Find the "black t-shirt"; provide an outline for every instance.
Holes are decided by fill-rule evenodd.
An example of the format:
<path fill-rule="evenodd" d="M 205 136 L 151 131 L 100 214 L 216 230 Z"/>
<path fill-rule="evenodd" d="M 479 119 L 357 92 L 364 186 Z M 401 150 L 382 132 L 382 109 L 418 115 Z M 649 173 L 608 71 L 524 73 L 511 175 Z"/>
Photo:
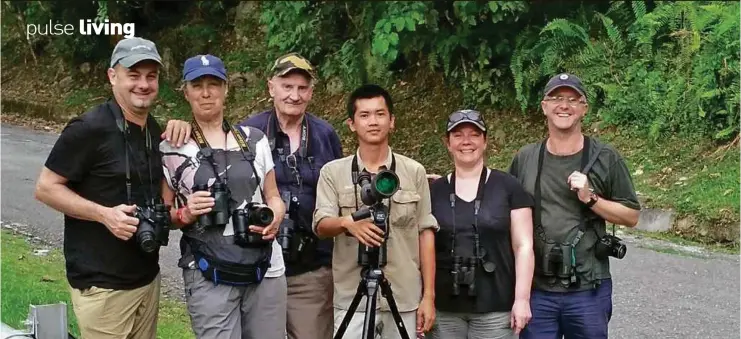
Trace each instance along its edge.
<path fill-rule="evenodd" d="M 124 138 L 116 123 L 113 111 L 121 112 L 120 106 L 112 99 L 69 121 L 55 144 L 45 164 L 52 171 L 68 179 L 68 187 L 84 198 L 108 208 L 127 203 Z M 134 289 L 150 283 L 159 272 L 158 253 L 148 254 L 140 249 L 134 236 L 126 241 L 117 238 L 101 223 L 77 219 L 65 214 L 64 223 L 64 249 L 68 282 L 73 288 L 84 289 L 92 286 L 115 289 Z M 149 115 L 145 129 L 133 123 L 128 122 L 129 158 L 133 201 L 142 208 L 151 194 L 159 195 L 163 175 L 161 158 L 157 148 L 162 131 L 154 118 Z M 146 145 L 145 130 L 150 134 L 152 144 L 148 151 Z M 150 191 L 150 168 L 147 161 L 151 163 L 151 181 L 153 185 Z"/>
<path fill-rule="evenodd" d="M 451 273 L 452 265 L 451 251 L 454 223 L 449 194 L 454 192 L 449 182 L 450 176 L 440 178 L 431 184 L 432 213 L 439 223 L 440 229 L 436 234 L 436 308 L 442 311 L 453 312 L 480 313 L 510 311 L 514 301 L 515 279 L 515 265 L 510 232 L 511 228 L 510 212 L 515 209 L 533 207 L 532 199 L 511 175 L 497 170 L 491 170 L 485 185 L 477 222 L 481 247 L 485 260 L 494 263 L 496 269 L 491 273 L 486 273 L 480 263 L 475 270 L 476 297 L 468 297 L 468 287 L 461 286 L 459 296 L 452 296 L 453 282 Z M 455 256 L 474 257 L 474 201 L 467 202 L 456 196 L 455 207 Z"/>

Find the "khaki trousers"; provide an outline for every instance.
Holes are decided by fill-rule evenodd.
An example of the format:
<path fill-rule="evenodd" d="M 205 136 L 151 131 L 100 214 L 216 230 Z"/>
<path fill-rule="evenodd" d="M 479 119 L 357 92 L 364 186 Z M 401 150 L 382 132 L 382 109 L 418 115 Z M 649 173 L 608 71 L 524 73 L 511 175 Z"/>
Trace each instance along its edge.
<path fill-rule="evenodd" d="M 143 339 L 155 339 L 156 335 L 160 290 L 160 274 L 149 284 L 133 290 L 117 290 L 95 287 L 81 290 L 70 287 L 72 304 L 83 339 L 126 339 L 130 338 Z"/>
<path fill-rule="evenodd" d="M 288 287 L 287 320 L 286 328 L 288 339 L 331 339 L 333 334 L 333 287 L 332 270 L 328 267 L 321 267 L 319 269 L 287 278 Z"/>

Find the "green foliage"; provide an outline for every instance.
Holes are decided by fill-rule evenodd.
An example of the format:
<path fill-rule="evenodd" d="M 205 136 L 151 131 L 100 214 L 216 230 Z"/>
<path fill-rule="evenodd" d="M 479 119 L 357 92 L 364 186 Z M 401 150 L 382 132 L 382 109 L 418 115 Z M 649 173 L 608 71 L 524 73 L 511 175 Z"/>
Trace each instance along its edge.
<path fill-rule="evenodd" d="M 171 40 L 188 43 L 186 48 L 171 47 L 176 63 L 194 53 L 219 52 L 229 40 L 231 27 L 237 36 L 263 37 L 264 44 L 245 46 L 225 54 L 232 69 L 263 73 L 278 55 L 298 51 L 318 67 L 320 79 L 331 84 L 333 93 L 351 90 L 361 84 L 371 82 L 392 86 L 408 71 L 423 67 L 442 73 L 447 84 L 460 89 L 464 96 L 454 105 L 499 110 L 519 110 L 527 114 L 538 110 L 542 87 L 548 78 L 559 72 L 568 71 L 579 75 L 587 86 L 591 111 L 586 122 L 620 126 L 636 126 L 653 139 L 676 133 L 711 137 L 719 141 L 731 140 L 739 134 L 739 3 L 728 2 L 584 1 L 579 2 L 473 1 L 439 2 L 419 1 L 349 2 L 287 1 L 263 2 L 243 6 L 241 19 L 231 20 L 231 11 L 237 4 L 231 1 L 180 3 L 160 3 L 129 1 L 98 1 L 73 3 L 3 1 L 3 52 L 27 61 L 49 51 L 74 64 L 90 60 L 105 60 L 109 55 L 113 39 L 77 35 L 35 38 L 25 42 L 25 23 L 75 22 L 81 18 L 109 19 L 113 21 L 146 23 L 151 32 L 137 32 L 138 36 L 161 32 Z"/>
<path fill-rule="evenodd" d="M 530 90 L 555 72 L 568 71 L 579 75 L 588 87 L 592 112 L 607 124 L 643 126 L 646 133 L 654 139 L 673 133 L 709 135 L 721 140 L 729 140 L 738 133 L 739 106 L 739 3 L 660 2 L 652 12 L 647 12 L 645 2 L 616 2 L 606 12 L 584 11 L 574 18 L 558 18 L 551 21 L 537 32 L 537 41 L 533 30 L 521 32 L 511 65 L 518 102 L 523 110 L 535 106 L 540 99 L 539 93 Z"/>

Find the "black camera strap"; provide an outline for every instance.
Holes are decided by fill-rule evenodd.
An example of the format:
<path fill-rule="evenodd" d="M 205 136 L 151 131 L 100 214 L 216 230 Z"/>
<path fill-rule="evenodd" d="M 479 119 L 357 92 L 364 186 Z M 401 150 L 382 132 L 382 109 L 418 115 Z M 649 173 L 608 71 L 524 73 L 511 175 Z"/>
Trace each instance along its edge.
<path fill-rule="evenodd" d="M 358 196 L 357 191 L 358 181 L 360 173 L 359 169 L 359 165 L 357 159 L 357 154 L 353 156 L 351 171 L 352 179 L 354 191 L 355 203 L 356 207 L 356 211 L 359 210 L 359 206 L 357 196 Z M 391 155 L 392 159 L 391 164 L 389 170 L 395 173 L 396 169 L 396 163 L 395 156 L 392 151 Z M 389 209 L 388 213 L 389 219 L 389 229 L 390 229 L 391 203 L 391 198 L 389 198 L 389 206 L 388 204 Z"/>
<path fill-rule="evenodd" d="M 277 117 L 277 113 L 274 111 L 268 116 L 267 129 L 267 136 L 271 151 L 278 154 L 279 161 L 285 165 L 290 170 L 293 177 L 288 179 L 294 179 L 298 187 L 299 195 L 302 191 L 303 179 L 299 171 L 300 161 L 305 159 L 313 172 L 315 170 L 314 161 L 314 157 L 310 155 L 309 142 L 309 127 L 308 118 L 305 114 L 302 119 L 299 147 L 297 151 L 299 159 L 297 159 L 296 154 L 291 152 L 290 137 L 283 138 L 282 145 L 277 145 L 276 139 L 281 131 Z"/>
<path fill-rule="evenodd" d="M 540 181 L 546 148 L 547 138 L 540 145 L 538 159 L 538 168 L 535 183 L 535 194 L 534 218 L 536 230 L 545 242 L 546 238 L 542 223 L 541 215 L 542 209 L 541 181 Z M 591 138 L 584 135 L 581 163 L 581 173 L 587 175 L 598 158 L 601 150 L 605 145 L 599 145 L 594 155 L 590 157 L 591 145 Z M 586 230 L 588 226 L 585 219 L 585 215 L 591 213 L 586 206 L 582 206 L 582 213 L 579 233 L 573 242 L 574 247 L 578 243 L 581 237 Z M 598 226 L 595 230 L 599 235 Z"/>
<path fill-rule="evenodd" d="M 489 170 L 485 165 L 481 172 L 478 185 L 476 197 L 474 201 L 474 223 L 472 224 L 474 229 L 474 254 L 477 259 L 478 260 L 482 259 L 480 245 L 480 235 L 478 225 L 478 216 L 480 209 L 481 203 L 483 199 Z M 449 194 L 450 204 L 453 221 L 453 228 L 451 238 L 451 259 L 455 258 L 456 240 L 457 231 L 455 206 L 456 196 L 456 179 L 455 172 L 454 170 L 450 177 L 450 183 L 451 193 Z"/>
<path fill-rule="evenodd" d="M 224 184 L 228 185 L 228 136 L 230 129 L 237 142 L 243 156 L 249 163 L 254 175 L 256 182 L 256 189 L 260 191 L 262 197 L 263 203 L 268 204 L 260 185 L 261 180 L 256 170 L 254 161 L 256 156 L 254 152 L 250 149 L 246 140 L 247 138 L 243 131 L 238 127 L 234 125 L 230 125 L 225 119 L 222 123 L 222 129 L 225 133 L 224 156 L 225 163 L 224 178 Z M 213 157 L 213 151 L 206 139 L 199 125 L 194 121 L 192 121 L 192 134 L 202 153 L 207 159 L 211 165 L 217 181 L 221 181 L 218 172 L 217 165 Z"/>
<path fill-rule="evenodd" d="M 127 204 L 131 205 L 134 204 L 132 196 L 131 169 L 129 151 L 133 154 L 136 154 L 131 147 L 128 136 L 129 136 L 128 124 L 123 115 L 119 107 L 111 107 L 112 103 L 108 103 L 109 109 L 115 118 L 117 127 L 122 134 L 124 140 L 125 160 L 126 184 Z M 149 172 L 149 186 L 150 196 L 146 198 L 146 192 L 144 192 L 145 196 L 145 200 L 149 203 L 154 204 L 154 186 L 152 178 L 152 170 L 151 159 L 152 145 L 151 136 L 149 132 L 147 123 L 145 122 L 144 134 L 145 133 L 146 160 Z M 141 186 L 145 186 L 142 180 L 142 175 L 138 168 L 136 168 Z M 148 116 L 146 120 L 150 120 Z"/>

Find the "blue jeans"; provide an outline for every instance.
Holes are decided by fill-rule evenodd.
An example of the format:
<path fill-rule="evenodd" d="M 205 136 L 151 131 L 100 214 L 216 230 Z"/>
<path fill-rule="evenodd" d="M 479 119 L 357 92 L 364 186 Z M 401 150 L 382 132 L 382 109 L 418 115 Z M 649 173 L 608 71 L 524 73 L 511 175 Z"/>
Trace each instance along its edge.
<path fill-rule="evenodd" d="M 532 314 L 532 319 L 519 335 L 521 339 L 555 339 L 563 336 L 567 339 L 608 339 L 608 323 L 612 314 L 612 279 L 605 279 L 597 289 L 577 292 L 549 292 L 535 289 L 532 293 L 530 302 Z"/>

